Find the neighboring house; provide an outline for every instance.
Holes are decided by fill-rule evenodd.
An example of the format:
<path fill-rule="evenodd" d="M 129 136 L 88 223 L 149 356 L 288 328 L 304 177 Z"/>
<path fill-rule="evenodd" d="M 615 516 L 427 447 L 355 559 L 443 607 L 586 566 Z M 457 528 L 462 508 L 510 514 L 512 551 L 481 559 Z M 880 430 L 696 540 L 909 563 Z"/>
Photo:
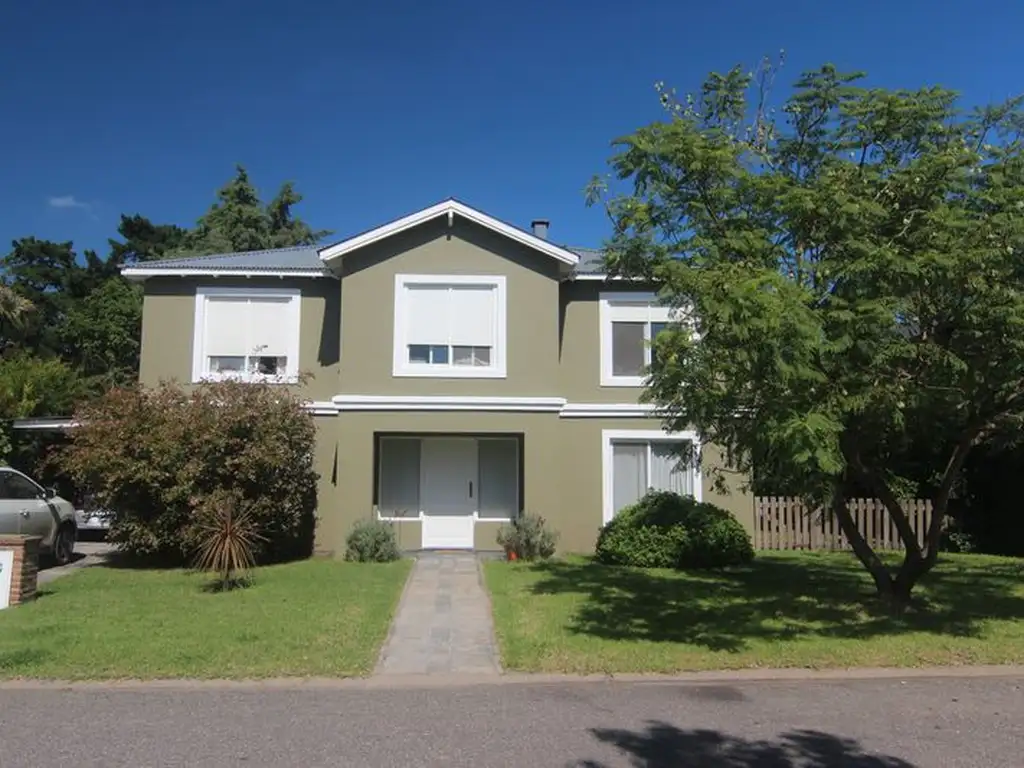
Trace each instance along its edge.
<path fill-rule="evenodd" d="M 140 379 L 149 385 L 166 378 L 189 382 L 228 376 L 296 381 L 300 372 L 312 374 L 300 387 L 317 424 L 318 515 L 317 550 L 339 553 L 354 522 L 374 516 L 394 522 L 403 548 L 495 549 L 498 525 L 524 512 L 542 514 L 561 535 L 560 546 L 565 551 L 590 551 L 601 524 L 650 487 L 674 489 L 730 508 L 748 528 L 753 522 L 753 499 L 735 483 L 731 494 L 719 495 L 695 468 L 678 467 L 671 448 L 678 441 L 695 441 L 695 433 L 666 434 L 648 406 L 639 404 L 644 366 L 651 360 L 648 341 L 668 319 L 668 310 L 658 305 L 649 286 L 603 278 L 598 252 L 564 247 L 547 240 L 547 222 L 534 221 L 532 232 L 514 227 L 455 200 L 448 200 L 327 247 L 302 247 L 151 262 L 123 269 L 124 276 L 145 282 Z M 719 462 L 718 450 L 703 446 L 704 462 Z"/>

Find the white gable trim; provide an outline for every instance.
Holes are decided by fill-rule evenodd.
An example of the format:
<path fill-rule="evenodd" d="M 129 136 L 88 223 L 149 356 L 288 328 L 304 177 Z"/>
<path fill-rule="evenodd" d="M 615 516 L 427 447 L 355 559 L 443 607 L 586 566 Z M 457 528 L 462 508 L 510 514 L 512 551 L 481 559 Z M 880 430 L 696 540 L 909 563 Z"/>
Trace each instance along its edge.
<path fill-rule="evenodd" d="M 554 258 L 560 262 L 574 267 L 579 261 L 578 255 L 555 244 L 519 229 L 454 200 L 448 200 L 411 214 L 339 243 L 326 247 L 320 251 L 320 257 L 325 261 L 332 260 L 443 215 L 448 215 L 450 224 L 454 214 L 501 234 L 513 240 Z"/>

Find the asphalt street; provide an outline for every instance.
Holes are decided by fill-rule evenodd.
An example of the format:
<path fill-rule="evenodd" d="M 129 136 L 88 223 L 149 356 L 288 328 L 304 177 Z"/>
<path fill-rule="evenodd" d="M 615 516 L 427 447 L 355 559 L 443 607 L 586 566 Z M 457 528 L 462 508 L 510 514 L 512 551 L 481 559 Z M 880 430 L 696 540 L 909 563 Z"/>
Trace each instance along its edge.
<path fill-rule="evenodd" d="M 1024 765 L 1024 679 L 987 678 L 714 684 L 593 682 L 488 684 L 458 687 L 354 687 L 234 689 L 0 689 L 0 766 L 7 768 L 157 766 L 474 766 L 552 766 L 692 768 L 723 767 L 791 768 L 808 766 L 985 768 Z"/>

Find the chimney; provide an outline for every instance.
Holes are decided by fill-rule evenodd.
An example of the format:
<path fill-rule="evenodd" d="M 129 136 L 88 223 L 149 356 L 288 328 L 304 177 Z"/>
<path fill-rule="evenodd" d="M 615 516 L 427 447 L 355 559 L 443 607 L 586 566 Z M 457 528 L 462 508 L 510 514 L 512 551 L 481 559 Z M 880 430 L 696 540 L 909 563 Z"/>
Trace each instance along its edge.
<path fill-rule="evenodd" d="M 547 239 L 550 222 L 545 219 L 536 219 L 531 222 L 531 227 L 533 235 L 541 239 Z"/>

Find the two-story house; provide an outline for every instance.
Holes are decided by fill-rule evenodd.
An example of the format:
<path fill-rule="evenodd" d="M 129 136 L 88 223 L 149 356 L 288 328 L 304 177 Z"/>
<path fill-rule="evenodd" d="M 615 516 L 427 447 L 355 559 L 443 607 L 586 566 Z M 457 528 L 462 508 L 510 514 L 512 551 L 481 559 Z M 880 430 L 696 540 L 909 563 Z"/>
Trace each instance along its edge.
<path fill-rule="evenodd" d="M 353 522 L 374 516 L 394 522 L 403 549 L 495 549 L 499 524 L 525 512 L 542 514 L 560 534 L 562 551 L 590 551 L 602 524 L 650 487 L 676 490 L 729 508 L 750 528 L 754 505 L 736 477 L 729 494 L 718 494 L 697 467 L 680 467 L 671 448 L 678 441 L 696 441 L 694 432 L 667 434 L 648 406 L 638 402 L 652 337 L 669 318 L 649 286 L 604 278 L 597 252 L 558 246 L 547 238 L 547 222 L 536 221 L 528 232 L 452 199 L 327 247 L 299 247 L 152 262 L 123 269 L 125 276 L 145 282 L 140 379 L 149 385 L 166 378 L 189 383 L 228 375 L 298 383 L 317 424 L 318 513 L 317 550 L 338 553 Z M 702 446 L 703 467 L 721 460 L 714 446 Z"/>

